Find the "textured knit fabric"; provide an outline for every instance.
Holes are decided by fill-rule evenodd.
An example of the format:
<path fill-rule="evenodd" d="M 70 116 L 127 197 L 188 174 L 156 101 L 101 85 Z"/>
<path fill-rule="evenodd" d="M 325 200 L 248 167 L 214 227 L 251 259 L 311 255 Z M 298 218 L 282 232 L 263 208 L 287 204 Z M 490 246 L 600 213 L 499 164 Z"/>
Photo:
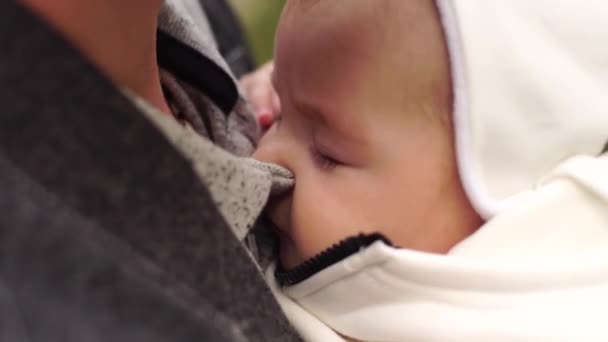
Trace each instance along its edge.
<path fill-rule="evenodd" d="M 203 118 L 199 120 L 193 119 L 193 127 L 202 135 L 213 140 L 217 144 L 230 152 L 240 156 L 249 156 L 253 152 L 254 144 L 258 140 L 260 132 L 255 119 L 244 100 L 239 94 L 230 114 L 224 113 L 209 99 L 209 95 L 203 93 L 193 85 L 178 76 L 172 74 L 172 70 L 166 70 L 160 75 L 171 100 L 176 104 L 178 110 L 188 118 L 198 115 Z M 228 66 L 216 49 L 216 45 L 207 22 L 197 18 L 204 16 L 197 4 L 190 0 L 172 0 L 166 2 L 159 19 L 159 27 L 163 32 L 185 44 L 201 54 L 206 56 L 224 70 L 226 75 L 230 75 Z M 197 7 L 199 11 L 197 16 Z"/>
<path fill-rule="evenodd" d="M 106 341 L 297 341 L 251 259 L 216 209 L 212 198 L 187 159 L 173 147 L 163 134 L 103 77 L 60 37 L 18 5 L 11 1 L 0 3 L 0 41 L 5 42 L 0 55 L 0 97 L 4 109 L 0 114 L 0 290 L 2 341 L 59 341 L 63 342 Z M 221 84 L 221 80 L 232 78 L 217 73 L 218 67 L 207 63 L 211 58 L 188 52 L 189 61 L 205 75 L 220 75 L 217 82 L 192 84 L 224 96 L 209 98 L 227 109 L 231 96 L 220 89 L 237 89 L 233 84 Z M 180 43 L 161 47 L 166 52 L 184 53 Z"/>
<path fill-rule="evenodd" d="M 255 222 L 268 198 L 271 190 L 276 193 L 284 191 L 293 185 L 293 180 L 287 171 L 276 166 L 258 163 L 256 161 L 233 157 L 251 155 L 255 143 L 258 139 L 260 130 L 248 105 L 240 93 L 236 98 L 235 103 L 230 113 L 223 112 L 211 98 L 187 80 L 181 79 L 172 72 L 171 67 L 176 65 L 167 65 L 161 72 L 161 79 L 169 100 L 176 114 L 199 135 L 213 141 L 214 144 L 199 138 L 189 128 L 183 129 L 172 122 L 165 120 L 156 121 L 174 144 L 178 147 L 193 164 L 204 183 L 208 185 L 213 199 L 238 238 L 242 239 L 247 235 L 246 243 L 261 267 L 267 266 L 274 254 L 275 242 L 264 220 Z M 210 37 L 210 28 L 200 11 L 201 7 L 196 0 L 184 0 L 182 1 L 168 1 L 162 11 L 159 24 L 162 31 L 208 57 L 225 71 L 229 68 L 214 47 L 216 42 Z M 146 110 L 147 114 L 155 111 Z"/>
<path fill-rule="evenodd" d="M 260 215 L 271 193 L 278 194 L 290 189 L 294 182 L 291 173 L 284 169 L 271 164 L 264 164 L 249 158 L 237 157 L 204 138 L 187 124 L 181 124 L 174 119 L 159 111 L 140 98 L 129 93 L 128 95 L 140 109 L 167 137 L 192 164 L 202 182 L 206 185 L 218 208 L 239 240 L 243 240 L 253 227 Z"/>

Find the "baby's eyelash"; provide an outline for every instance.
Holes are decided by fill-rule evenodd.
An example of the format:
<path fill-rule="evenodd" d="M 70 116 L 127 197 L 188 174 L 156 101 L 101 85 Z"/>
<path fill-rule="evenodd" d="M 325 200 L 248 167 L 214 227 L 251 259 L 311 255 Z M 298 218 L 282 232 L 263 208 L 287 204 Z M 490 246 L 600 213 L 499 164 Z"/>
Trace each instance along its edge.
<path fill-rule="evenodd" d="M 320 152 L 316 147 L 312 146 L 310 148 L 310 152 L 314 162 L 315 162 L 316 166 L 323 170 L 329 171 L 342 164 L 337 160 Z"/>

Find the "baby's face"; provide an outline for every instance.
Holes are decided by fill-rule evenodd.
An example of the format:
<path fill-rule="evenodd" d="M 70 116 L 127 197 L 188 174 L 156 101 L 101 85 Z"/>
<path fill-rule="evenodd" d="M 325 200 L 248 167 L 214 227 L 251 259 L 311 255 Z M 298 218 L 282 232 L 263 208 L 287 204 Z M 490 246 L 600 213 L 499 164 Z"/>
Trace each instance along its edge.
<path fill-rule="evenodd" d="M 291 0 L 287 3 L 279 28 L 273 80 L 281 100 L 282 110 L 281 117 L 261 140 L 254 158 L 284 166 L 295 174 L 296 185 L 292 192 L 271 204 L 268 213 L 281 232 L 281 261 L 285 267 L 293 267 L 343 239 L 361 233 L 381 232 L 397 246 L 439 253 L 445 252 L 479 226 L 480 222 L 463 193 L 456 170 L 450 117 L 451 99 L 448 59 L 433 0 L 352 0 L 348 2 Z"/>

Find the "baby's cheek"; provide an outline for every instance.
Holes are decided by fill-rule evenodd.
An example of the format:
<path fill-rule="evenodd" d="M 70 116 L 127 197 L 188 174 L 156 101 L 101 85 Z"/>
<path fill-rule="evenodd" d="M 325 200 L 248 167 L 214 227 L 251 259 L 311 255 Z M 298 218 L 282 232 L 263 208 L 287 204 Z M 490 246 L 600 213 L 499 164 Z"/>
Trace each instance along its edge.
<path fill-rule="evenodd" d="M 362 222 L 357 217 L 357 213 L 349 209 L 347 200 L 337 198 L 334 191 L 327 191 L 327 187 L 315 187 L 311 186 L 295 194 L 292 206 L 292 230 L 291 234 L 296 248 L 301 256 L 306 259 L 312 257 L 344 239 L 362 232 Z"/>

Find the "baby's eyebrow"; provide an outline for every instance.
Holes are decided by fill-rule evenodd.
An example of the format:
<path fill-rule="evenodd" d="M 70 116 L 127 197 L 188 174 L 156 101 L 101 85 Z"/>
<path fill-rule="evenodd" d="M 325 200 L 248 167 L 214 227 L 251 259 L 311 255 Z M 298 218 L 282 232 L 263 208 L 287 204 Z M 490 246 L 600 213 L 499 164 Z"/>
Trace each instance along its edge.
<path fill-rule="evenodd" d="M 348 120 L 345 113 L 336 112 L 313 104 L 295 100 L 294 105 L 296 110 L 304 116 L 311 120 L 315 120 L 322 123 L 325 128 L 333 132 L 342 138 L 354 143 L 365 143 L 366 139 L 361 136 L 363 132 L 360 127 L 356 127 L 354 120 Z"/>
<path fill-rule="evenodd" d="M 328 114 L 320 108 L 311 104 L 305 102 L 297 99 L 294 99 L 294 106 L 299 113 L 310 119 L 313 119 L 323 121 L 324 123 L 328 123 Z"/>

